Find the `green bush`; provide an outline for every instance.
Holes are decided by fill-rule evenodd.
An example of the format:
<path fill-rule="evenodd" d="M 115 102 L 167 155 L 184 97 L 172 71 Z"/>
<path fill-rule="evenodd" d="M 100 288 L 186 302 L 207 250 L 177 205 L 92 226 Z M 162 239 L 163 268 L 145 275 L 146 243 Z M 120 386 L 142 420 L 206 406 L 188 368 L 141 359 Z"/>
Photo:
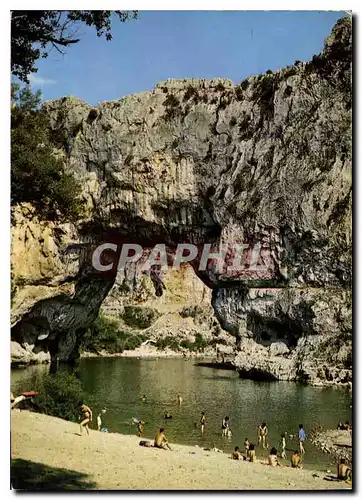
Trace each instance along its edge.
<path fill-rule="evenodd" d="M 159 313 L 155 310 L 147 307 L 133 306 L 125 306 L 124 311 L 122 318 L 126 324 L 132 327 L 137 328 L 144 329 L 150 327 L 156 320 L 159 316 Z"/>
<path fill-rule="evenodd" d="M 167 336 L 157 340 L 155 344 L 157 348 L 161 350 L 167 348 L 169 348 L 175 350 L 179 350 L 180 346 L 177 339 L 176 339 L 172 336 Z"/>
<path fill-rule="evenodd" d="M 196 333 L 195 338 L 193 345 L 193 350 L 198 351 L 204 351 L 205 347 L 209 346 L 208 345 L 208 342 L 204 340 L 203 336 L 199 333 Z"/>
<path fill-rule="evenodd" d="M 11 129 L 11 204 L 30 202 L 37 209 L 38 213 L 49 219 L 70 220 L 76 220 L 80 218 L 83 212 L 81 203 L 79 199 L 80 191 L 80 185 L 71 174 L 65 172 L 62 160 L 55 155 L 56 144 L 53 140 L 48 117 L 40 107 L 41 101 L 39 91 L 35 95 L 27 88 L 20 90 L 19 86 L 13 84 L 12 89 Z"/>
<path fill-rule="evenodd" d="M 120 330 L 118 323 L 116 320 L 101 315 L 97 319 L 89 328 L 82 340 L 81 347 L 82 351 L 98 352 L 102 350 L 105 350 L 110 353 L 117 353 L 122 352 L 125 350 L 133 350 L 140 346 L 147 338 L 146 336 Z"/>
<path fill-rule="evenodd" d="M 41 394 L 35 398 L 40 411 L 45 414 L 77 422 L 80 415 L 80 406 L 84 400 L 84 394 L 81 381 L 74 375 L 66 372 L 59 372 L 54 375 L 47 375 L 39 379 L 37 389 Z"/>

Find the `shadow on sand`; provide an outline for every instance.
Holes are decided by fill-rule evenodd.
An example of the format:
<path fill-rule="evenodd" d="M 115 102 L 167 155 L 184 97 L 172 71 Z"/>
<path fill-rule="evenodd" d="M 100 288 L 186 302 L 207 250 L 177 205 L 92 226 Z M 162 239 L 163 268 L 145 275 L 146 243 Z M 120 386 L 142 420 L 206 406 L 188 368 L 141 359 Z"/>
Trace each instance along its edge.
<path fill-rule="evenodd" d="M 38 463 L 21 459 L 12 460 L 11 471 L 11 485 L 13 489 L 20 490 L 35 491 L 88 490 L 96 487 L 96 483 L 85 480 L 88 476 L 86 474 L 72 470 L 51 467 Z"/>

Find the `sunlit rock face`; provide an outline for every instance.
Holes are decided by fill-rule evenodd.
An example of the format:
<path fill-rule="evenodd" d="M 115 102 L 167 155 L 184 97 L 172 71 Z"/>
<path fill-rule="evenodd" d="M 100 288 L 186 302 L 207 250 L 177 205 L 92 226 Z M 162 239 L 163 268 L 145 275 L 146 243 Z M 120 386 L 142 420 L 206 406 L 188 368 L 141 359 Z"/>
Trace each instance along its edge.
<path fill-rule="evenodd" d="M 79 99 L 69 97 L 45 103 L 54 128 L 63 130 L 66 166 L 81 180 L 87 217 L 71 228 L 50 227 L 47 231 L 49 257 L 43 257 L 32 267 L 26 256 L 25 227 L 29 223 L 24 212 L 14 223 L 13 275 L 18 284 L 14 296 L 14 339 L 23 347 L 30 323 L 35 330 L 26 344 L 43 349 L 51 348 L 51 355 L 65 360 L 75 356 L 84 327 L 92 321 L 110 290 L 113 298 L 117 295 L 116 262 L 112 272 L 97 274 L 91 266 L 92 251 L 101 242 L 137 243 L 149 250 L 156 244 L 165 244 L 171 262 L 178 243 L 194 243 L 200 250 L 206 242 L 214 249 L 226 248 L 224 266 L 210 260 L 205 270 L 200 270 L 198 258 L 192 264 L 196 274 L 211 291 L 214 313 L 223 328 L 236 338 L 238 352 L 234 363 L 242 376 L 278 379 L 319 381 L 348 380 L 351 376 L 351 125 L 351 21 L 344 19 L 336 24 L 321 54 L 308 63 L 302 62 L 270 74 L 250 77 L 237 86 L 227 80 L 170 80 L 158 84 L 154 90 L 91 107 Z M 246 245 L 244 269 L 231 270 L 235 244 Z M 44 246 L 38 234 L 31 234 L 34 242 L 32 259 L 35 263 Z M 255 245 L 261 246 L 257 267 L 250 266 Z M 162 297 L 162 287 L 153 277 L 155 297 Z M 28 310 L 18 299 L 26 287 Z"/>

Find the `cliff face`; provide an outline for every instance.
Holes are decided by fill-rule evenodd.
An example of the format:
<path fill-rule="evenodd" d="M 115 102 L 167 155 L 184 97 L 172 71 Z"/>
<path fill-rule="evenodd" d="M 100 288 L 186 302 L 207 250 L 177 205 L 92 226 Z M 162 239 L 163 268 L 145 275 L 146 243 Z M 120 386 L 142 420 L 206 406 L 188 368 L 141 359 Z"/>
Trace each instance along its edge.
<path fill-rule="evenodd" d="M 31 236 L 35 242 L 29 255 L 24 231 L 31 225 L 23 207 L 18 207 L 13 232 L 14 315 L 13 340 L 30 351 L 49 349 L 53 357 L 64 360 L 75 355 L 84 327 L 93 319 L 116 279 L 115 273 L 95 273 L 90 264 L 91 252 L 99 242 L 138 243 L 149 249 L 157 243 L 164 243 L 171 254 L 178 243 L 223 245 L 230 248 L 236 244 L 262 245 L 261 261 L 265 268 L 231 271 L 211 264 L 202 272 L 194 265 L 196 275 L 212 290 L 212 305 L 221 326 L 236 338 L 238 351 L 234 364 L 243 376 L 284 379 L 350 380 L 351 373 L 351 24 L 348 19 L 337 22 L 321 54 L 308 63 L 301 62 L 274 73 L 249 78 L 237 86 L 227 80 L 171 80 L 158 84 L 154 90 L 91 107 L 74 97 L 45 103 L 54 127 L 64 131 L 67 167 L 82 181 L 87 218 L 73 227 L 47 227 L 47 244 L 38 231 Z M 156 296 L 162 296 L 162 284 L 153 278 Z M 111 293 L 117 295 L 117 282 Z"/>

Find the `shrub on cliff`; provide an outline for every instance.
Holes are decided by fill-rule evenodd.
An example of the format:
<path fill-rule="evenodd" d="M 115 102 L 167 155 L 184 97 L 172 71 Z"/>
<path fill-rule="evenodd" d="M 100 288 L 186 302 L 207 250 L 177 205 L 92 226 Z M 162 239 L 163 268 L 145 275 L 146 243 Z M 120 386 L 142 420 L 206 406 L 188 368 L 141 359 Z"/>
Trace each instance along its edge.
<path fill-rule="evenodd" d="M 151 308 L 145 307 L 129 306 L 125 306 L 124 311 L 122 318 L 126 324 L 130 326 L 135 328 L 144 329 L 149 327 L 156 321 L 159 316 L 159 314 L 157 310 Z"/>
<path fill-rule="evenodd" d="M 81 348 L 83 351 L 98 352 L 104 350 L 110 353 L 117 353 L 122 352 L 125 350 L 133 350 L 140 346 L 146 337 L 138 334 L 134 334 L 120 330 L 117 320 L 100 315 L 92 325 L 90 326 L 82 340 Z"/>

